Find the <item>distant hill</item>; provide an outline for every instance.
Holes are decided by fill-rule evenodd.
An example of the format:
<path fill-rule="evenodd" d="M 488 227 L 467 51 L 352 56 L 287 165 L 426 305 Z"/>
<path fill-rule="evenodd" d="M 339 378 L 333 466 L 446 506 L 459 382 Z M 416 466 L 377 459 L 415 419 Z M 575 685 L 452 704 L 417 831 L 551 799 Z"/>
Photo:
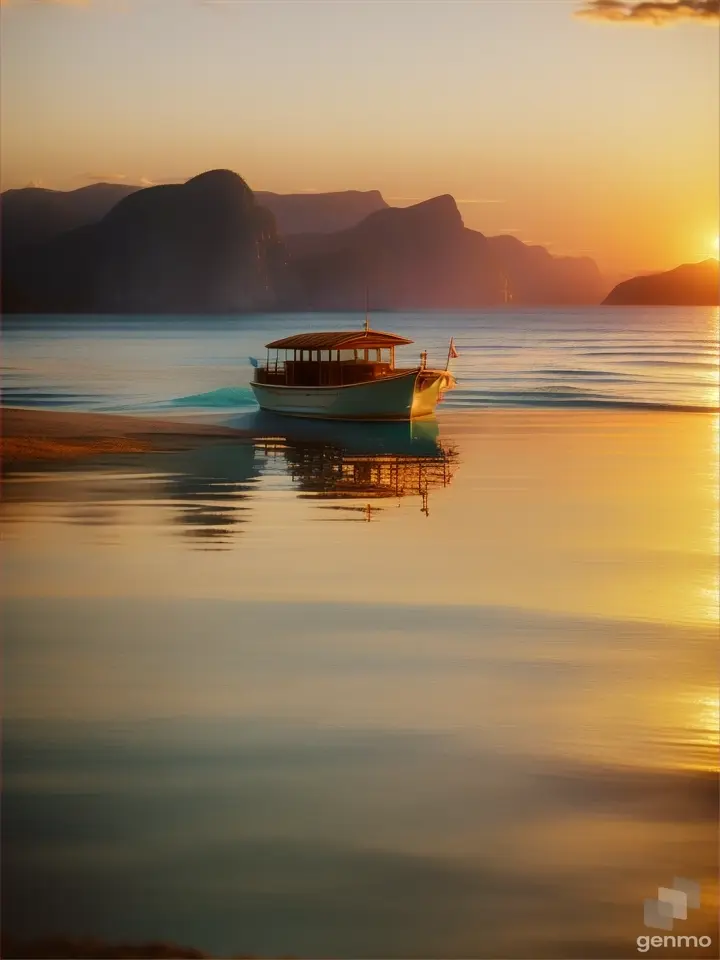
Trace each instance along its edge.
<path fill-rule="evenodd" d="M 618 284 L 603 301 L 607 305 L 718 305 L 720 301 L 720 281 L 718 260 L 711 258 L 701 262 L 682 265 L 667 272 L 635 277 Z"/>
<path fill-rule="evenodd" d="M 367 191 L 348 191 L 324 193 L 282 194 L 259 191 L 255 194 L 257 202 L 271 211 L 275 218 L 278 231 L 282 236 L 307 233 L 330 233 L 350 228 L 374 212 L 388 207 L 379 190 Z"/>
<path fill-rule="evenodd" d="M 507 277 L 514 303 L 532 305 L 553 305 L 596 304 L 601 301 L 608 287 L 594 260 L 588 257 L 554 256 L 543 246 L 524 244 L 514 236 L 503 235 L 488 238 L 489 249 L 492 256 Z"/>
<path fill-rule="evenodd" d="M 75 228 L 99 221 L 114 206 L 122 199 L 142 188 L 131 185 L 98 183 L 70 191 L 61 191 L 30 187 L 5 191 L 0 198 L 2 244 L 6 250 L 27 244 L 43 242 Z"/>
<path fill-rule="evenodd" d="M 40 244 L 3 252 L 3 306 L 6 312 L 188 313 L 233 312 L 270 308 L 275 304 L 275 288 L 284 266 L 284 251 L 271 213 L 258 205 L 244 180 L 229 170 L 205 172 L 183 184 L 143 188 L 123 198 L 99 221 L 62 234 Z"/>
<path fill-rule="evenodd" d="M 290 274 L 296 285 L 291 299 L 313 309 L 360 309 L 366 284 L 370 287 L 374 309 L 468 308 L 504 304 L 506 286 L 517 305 L 577 303 L 598 303 L 606 289 L 595 262 L 586 258 L 555 258 L 545 248 L 526 245 L 511 237 L 486 238 L 482 233 L 465 228 L 454 198 L 445 195 L 405 208 L 388 208 L 375 212 L 351 229 L 328 235 L 309 234 L 286 237 Z"/>
<path fill-rule="evenodd" d="M 430 308 L 442 307 L 457 308 L 484 302 L 500 302 L 500 281 L 487 258 L 485 237 L 465 230 L 460 213 L 452 197 L 442 196 L 405 208 L 389 208 L 375 212 L 351 229 L 324 236 L 312 235 L 287 239 L 290 272 L 296 283 L 293 300 L 305 303 L 309 309 L 334 310 L 361 309 L 366 286 L 371 290 L 371 305 L 375 309 Z"/>

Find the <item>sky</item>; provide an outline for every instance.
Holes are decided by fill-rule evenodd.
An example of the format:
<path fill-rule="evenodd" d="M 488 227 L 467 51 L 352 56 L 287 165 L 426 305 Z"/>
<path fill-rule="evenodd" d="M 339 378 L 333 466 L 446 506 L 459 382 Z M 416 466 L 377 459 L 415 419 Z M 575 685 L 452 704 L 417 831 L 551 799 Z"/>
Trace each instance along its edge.
<path fill-rule="evenodd" d="M 685 16 L 663 17 L 664 26 L 637 15 L 630 0 L 326 0 L 1 0 L 0 170 L 3 190 L 33 184 L 69 190 L 100 179 L 144 184 L 184 180 L 206 169 L 225 167 L 240 173 L 253 189 L 283 192 L 379 189 L 390 204 L 403 205 L 448 192 L 456 198 L 466 225 L 487 234 L 512 233 L 525 242 L 542 244 L 558 255 L 592 255 L 609 277 L 665 268 L 717 254 L 720 150 L 720 37 L 717 16 L 690 17 L 690 7 L 717 7 L 716 0 L 680 0 Z"/>

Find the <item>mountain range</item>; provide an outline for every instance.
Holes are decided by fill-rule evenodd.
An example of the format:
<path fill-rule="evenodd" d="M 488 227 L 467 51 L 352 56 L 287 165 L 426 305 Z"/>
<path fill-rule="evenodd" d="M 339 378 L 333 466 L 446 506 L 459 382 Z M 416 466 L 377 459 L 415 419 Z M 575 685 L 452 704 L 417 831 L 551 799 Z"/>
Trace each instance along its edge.
<path fill-rule="evenodd" d="M 390 207 L 378 191 L 294 194 L 254 193 L 240 176 L 226 169 L 199 174 L 185 183 L 146 187 L 101 183 L 67 192 L 27 188 L 2 194 L 3 308 L 5 312 L 180 313 L 224 313 L 261 310 L 361 310 L 368 287 L 373 309 L 475 308 L 512 302 L 520 306 L 599 303 L 608 290 L 596 265 L 589 257 L 556 257 L 540 246 L 528 245 L 511 236 L 488 236 L 466 227 L 454 198 L 445 195 L 403 208 Z"/>
<path fill-rule="evenodd" d="M 135 185 L 99 182 L 70 191 L 61 191 L 37 187 L 6 190 L 1 196 L 3 246 L 7 249 L 48 240 L 64 232 L 99 221 L 122 199 L 145 188 Z M 346 229 L 373 212 L 388 207 L 379 190 L 322 193 L 280 194 L 259 191 L 254 193 L 256 202 L 269 210 L 275 218 L 277 229 L 282 235 L 310 232 L 326 233 Z"/>

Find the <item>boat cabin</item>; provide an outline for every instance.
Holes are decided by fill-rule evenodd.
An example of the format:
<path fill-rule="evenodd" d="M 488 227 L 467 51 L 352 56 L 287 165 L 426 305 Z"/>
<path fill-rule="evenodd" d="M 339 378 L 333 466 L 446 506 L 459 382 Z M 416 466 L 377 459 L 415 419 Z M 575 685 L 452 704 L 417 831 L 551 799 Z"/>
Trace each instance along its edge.
<path fill-rule="evenodd" d="M 395 348 L 408 345 L 414 341 L 389 333 L 367 329 L 360 331 L 323 332 L 299 334 L 267 343 L 266 365 L 256 368 L 255 379 L 256 384 L 288 386 L 338 386 L 366 382 L 395 375 L 399 372 L 395 366 Z"/>

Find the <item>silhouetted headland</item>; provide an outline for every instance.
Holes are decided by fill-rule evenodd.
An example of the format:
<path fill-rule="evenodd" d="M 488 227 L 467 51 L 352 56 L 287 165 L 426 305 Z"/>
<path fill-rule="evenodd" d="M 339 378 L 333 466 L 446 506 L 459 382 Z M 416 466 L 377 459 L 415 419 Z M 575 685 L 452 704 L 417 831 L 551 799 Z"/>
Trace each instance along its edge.
<path fill-rule="evenodd" d="M 662 273 L 635 277 L 618 284 L 603 302 L 608 305 L 654 305 L 711 306 L 720 304 L 720 296 L 719 265 L 718 260 L 711 258 L 701 262 L 682 265 L 672 270 Z"/>

